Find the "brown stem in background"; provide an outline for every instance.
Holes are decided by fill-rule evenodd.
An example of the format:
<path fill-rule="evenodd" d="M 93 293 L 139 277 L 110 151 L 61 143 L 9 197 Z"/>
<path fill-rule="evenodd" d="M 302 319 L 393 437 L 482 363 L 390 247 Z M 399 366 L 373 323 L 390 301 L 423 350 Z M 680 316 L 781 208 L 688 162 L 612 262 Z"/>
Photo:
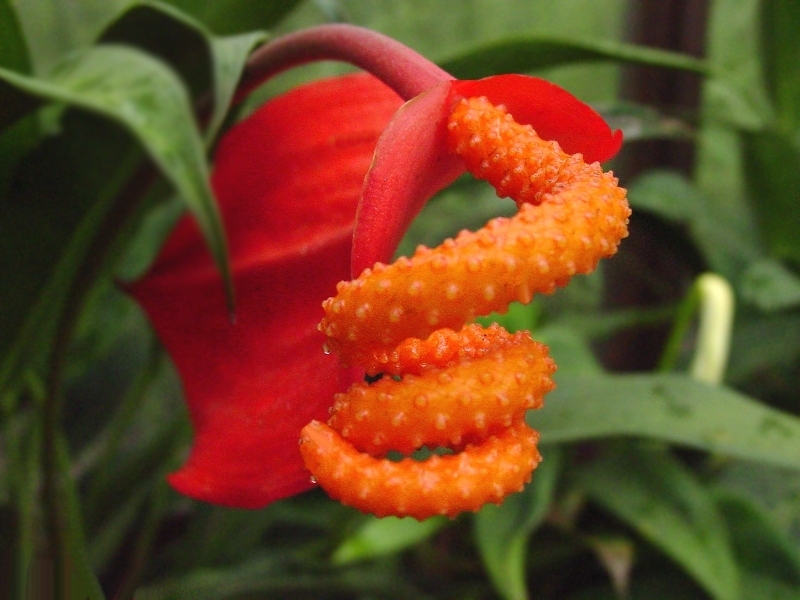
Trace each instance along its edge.
<path fill-rule="evenodd" d="M 606 280 L 609 303 L 614 306 L 640 307 L 673 304 L 683 297 L 701 266 L 698 257 L 687 253 L 679 231 L 652 216 L 634 211 L 630 225 L 630 236 L 621 246 L 618 257 L 606 266 Z M 709 4 L 708 0 L 637 0 L 629 4 L 628 27 L 631 42 L 702 57 L 704 53 Z M 687 72 L 640 66 L 628 66 L 623 70 L 621 95 L 624 99 L 654 107 L 669 114 L 693 120 L 699 110 L 702 81 L 701 76 Z M 647 140 L 631 143 L 626 147 L 615 165 L 615 173 L 628 185 L 634 177 L 652 168 L 671 169 L 690 175 L 694 167 L 695 147 L 692 141 L 662 140 Z M 668 326 L 624 331 L 603 346 L 603 358 L 606 365 L 613 370 L 650 370 L 657 365 L 668 331 Z"/>

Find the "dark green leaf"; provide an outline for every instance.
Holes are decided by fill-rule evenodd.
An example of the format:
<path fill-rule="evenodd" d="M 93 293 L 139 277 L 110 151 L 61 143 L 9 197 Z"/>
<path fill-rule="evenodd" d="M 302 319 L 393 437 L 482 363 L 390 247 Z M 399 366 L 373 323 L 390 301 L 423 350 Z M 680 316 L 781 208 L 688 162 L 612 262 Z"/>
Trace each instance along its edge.
<path fill-rule="evenodd" d="M 705 210 L 706 201 L 701 192 L 684 176 L 677 172 L 662 170 L 651 170 L 632 181 L 628 188 L 629 199 L 634 209 L 646 210 L 671 221 L 682 222 L 690 222 Z"/>
<path fill-rule="evenodd" d="M 43 75 L 56 63 L 69 54 L 92 45 L 102 29 L 118 13 L 130 4 L 132 0 L 81 0 L 77 2 L 66 2 L 62 0 L 37 0 L 33 2 L 11 0 L 16 9 L 27 40 L 32 66 L 32 72 L 37 75 Z"/>
<path fill-rule="evenodd" d="M 103 33 L 100 39 L 101 43 L 122 43 L 135 46 L 165 61 L 179 73 L 189 87 L 194 98 L 213 89 L 211 96 L 205 99 L 214 105 L 204 136 L 209 143 L 213 140 L 227 114 L 245 62 L 254 46 L 266 39 L 266 33 L 258 31 L 227 37 L 216 37 L 201 23 L 167 4 L 153 1 L 140 1 L 111 24 Z"/>
<path fill-rule="evenodd" d="M 22 74 L 30 73 L 31 68 L 24 36 L 15 11 L 8 0 L 0 0 L 0 67 Z M 0 131 L 37 106 L 39 102 L 35 99 L 27 98 L 16 93 L 13 87 L 0 78 Z M 10 140 L 0 139 L 0 157 L 5 165 L 7 152 L 13 151 L 17 145 L 16 140 Z M 0 175 L 6 175 L 1 170 Z M 3 176 L 0 181 L 6 180 Z"/>
<path fill-rule="evenodd" d="M 462 79 L 475 79 L 498 73 L 523 72 L 572 63 L 585 62 L 610 61 L 675 69 L 706 75 L 709 71 L 708 65 L 703 61 L 690 56 L 647 47 L 606 40 L 575 40 L 552 38 L 540 36 L 526 38 L 506 39 L 474 49 L 462 55 L 443 61 L 441 67 Z"/>
<path fill-rule="evenodd" d="M 800 590 L 800 551 L 791 539 L 768 519 L 767 515 L 753 503 L 733 493 L 720 491 L 717 495 L 717 503 L 728 525 L 737 560 L 744 571 L 783 582 Z"/>
<path fill-rule="evenodd" d="M 191 107 L 184 89 L 171 71 L 161 63 L 134 49 L 114 46 L 100 46 L 71 56 L 56 67 L 48 80 L 28 78 L 0 69 L 0 77 L 24 93 L 50 101 L 61 102 L 100 114 L 121 124 L 135 136 L 185 200 L 197 219 L 230 292 L 230 277 L 224 233 L 208 180 L 208 170 L 200 137 L 193 120 Z"/>
<path fill-rule="evenodd" d="M 788 584 L 780 580 L 774 578 L 746 573 L 742 576 L 742 597 L 746 600 L 800 600 L 800 592 L 796 585 Z"/>
<path fill-rule="evenodd" d="M 557 447 L 552 446 L 542 449 L 544 460 L 534 473 L 532 483 L 527 486 L 523 492 L 509 496 L 501 506 L 487 504 L 474 516 L 474 536 L 485 567 L 497 590 L 506 600 L 525 600 L 528 596 L 526 582 L 527 543 L 532 534 L 545 517 L 552 501 L 561 465 L 561 454 Z"/>
<path fill-rule="evenodd" d="M 102 46 L 72 55 L 58 66 L 48 80 L 36 79 L 0 69 L 0 78 L 16 88 L 21 96 L 31 96 L 54 102 L 65 103 L 101 116 L 121 125 L 140 142 L 188 204 L 197 219 L 226 282 L 228 291 L 232 291 L 224 234 L 209 183 L 203 144 L 194 122 L 185 90 L 172 72 L 161 63 L 134 49 L 114 46 Z M 41 230 L 35 211 L 19 211 L 20 207 L 7 205 L 4 209 L 16 215 L 20 222 L 13 224 L 4 218 L 3 257 L 24 261 L 33 257 L 20 250 L 28 247 L 40 261 L 44 254 L 35 245 L 49 233 Z M 35 279 L 25 285 L 35 294 L 27 297 L 14 287 L 13 300 L 23 312 L 35 304 L 38 297 L 45 311 L 52 310 L 52 300 L 42 300 L 38 293 L 44 282 Z M 92 209 L 92 226 L 86 221 L 77 246 L 87 249 L 89 240 L 95 235 L 109 202 L 97 202 Z M 101 195 L 105 197 L 119 189 L 120 179 L 103 179 L 104 172 L 98 170 L 92 177 L 102 179 L 97 184 Z M 57 187 L 67 184 L 70 178 L 60 180 L 45 172 L 40 184 L 50 186 L 51 198 L 65 193 Z M 68 222 L 77 224 L 77 207 L 55 202 L 49 208 L 66 213 Z M 69 269 L 54 271 L 59 281 L 51 293 L 62 294 L 70 282 Z M 82 260 L 82 250 L 71 258 L 62 247 L 48 259 L 44 270 L 50 269 L 53 260 Z M 51 224 L 60 232 L 65 232 L 64 224 L 57 217 Z M 15 228 L 28 228 L 30 239 L 23 237 Z M 19 327 L 24 319 L 10 320 L 12 330 Z M 84 157 L 79 154 L 64 162 L 81 161 Z M 42 203 L 44 199 L 28 197 L 24 201 Z M 21 246 L 17 248 L 9 238 L 13 234 Z M 21 266 L 19 274 L 23 281 L 28 275 Z M 10 344 L 10 338 L 3 332 L 3 344 Z M 109 150 L 98 147 L 101 156 Z M 93 200 L 84 195 L 82 201 Z M 45 246 L 53 241 L 44 239 Z"/>
<path fill-rule="evenodd" d="M 67 110 L 62 117 L 60 134 L 46 138 L 34 151 L 20 162 L 7 201 L 0 203 L 0 254 L 4 268 L 4 285 L 0 287 L 0 356 L 4 357 L 0 370 L 0 388 L 5 389 L 9 379 L 24 369 L 31 375 L 39 369 L 46 358 L 69 289 L 88 252 L 113 204 L 115 196 L 130 176 L 141 155 L 128 135 L 113 123 L 87 113 Z"/>
<path fill-rule="evenodd" d="M 226 568 L 198 569 L 182 576 L 172 578 L 136 591 L 136 600 L 237 600 L 245 598 L 320 598 L 336 596 L 359 598 L 380 598 L 388 600 L 427 600 L 432 598 L 393 572 L 375 569 L 299 569 L 292 557 L 275 553 L 267 556 L 257 556 Z"/>
<path fill-rule="evenodd" d="M 640 573 L 641 567 L 637 568 L 634 572 L 630 588 L 623 597 L 609 585 L 602 588 L 589 589 L 569 596 L 569 600 L 618 600 L 622 599 L 631 600 L 708 600 L 708 594 L 683 573 L 670 565 L 665 565 L 664 561 L 651 566 L 651 570 Z"/>
<path fill-rule="evenodd" d="M 745 173 L 753 209 L 759 223 L 763 239 L 773 254 L 781 258 L 800 260 L 800 245 L 798 235 L 800 231 L 800 149 L 786 136 L 773 132 L 743 133 L 744 159 Z"/>
<path fill-rule="evenodd" d="M 744 274 L 740 283 L 742 297 L 764 311 L 775 311 L 800 306 L 800 278 L 777 261 L 768 259 L 750 264 Z"/>
<path fill-rule="evenodd" d="M 212 40 L 211 45 L 214 62 L 214 109 L 205 133 L 206 142 L 210 145 L 222 125 L 227 114 L 243 69 L 248 56 L 255 46 L 266 39 L 266 35 L 260 31 L 236 36 Z"/>
<path fill-rule="evenodd" d="M 297 6 L 301 4 L 300 0 L 273 0 L 266 2 L 262 0 L 215 0 L 211 2 L 204 0 L 166 0 L 171 4 L 200 20 L 215 33 L 229 35 L 252 31 L 256 29 L 268 29 L 274 26 Z"/>
<path fill-rule="evenodd" d="M 0 81 L 0 199 L 5 197 L 13 169 L 19 159 L 33 144 L 38 136 L 38 126 L 34 118 L 23 119 L 17 122 L 7 131 L 3 130 L 5 125 L 13 122 L 36 106 L 38 102 L 20 96 L 4 82 Z M 0 67 L 24 74 L 30 73 L 30 63 L 24 37 L 14 8 L 8 0 L 0 0 Z"/>
<path fill-rule="evenodd" d="M 583 311 L 572 309 L 559 315 L 555 322 L 551 321 L 546 327 L 536 331 L 535 337 L 539 337 L 547 329 L 554 328 L 571 330 L 568 335 L 582 337 L 589 341 L 605 340 L 621 331 L 639 326 L 649 326 L 660 325 L 670 322 L 675 316 L 675 310 L 669 306 L 664 308 L 621 308 L 612 310 L 594 311 Z M 556 361 L 569 360 L 569 356 L 562 354 Z M 548 330 L 546 335 L 548 339 L 546 343 L 550 345 L 552 339 Z M 597 365 L 597 358 L 593 357 L 593 362 Z M 561 361 L 558 368 L 561 369 Z"/>
<path fill-rule="evenodd" d="M 777 369 L 786 369 L 796 372 L 796 362 L 800 354 L 800 314 L 794 312 L 775 313 L 759 317 L 752 317 L 741 322 L 734 330 L 731 347 L 731 356 L 728 370 L 732 381 L 744 383 L 754 377 L 763 376 L 774 377 Z M 789 380 L 788 385 L 794 384 Z"/>
<path fill-rule="evenodd" d="M 800 419 L 772 409 L 728 388 L 701 383 L 686 376 L 664 374 L 658 375 L 585 376 L 557 379 L 557 388 L 548 395 L 543 410 L 529 413 L 528 424 L 541 431 L 543 443 L 570 442 L 616 436 L 634 436 L 652 438 L 773 465 L 800 469 Z"/>
<path fill-rule="evenodd" d="M 752 130 L 763 127 L 773 119 L 771 103 L 764 85 L 759 44 L 758 13 L 761 0 L 739 0 L 737 3 L 711 4 L 705 44 L 705 53 L 714 68 L 714 76 L 708 80 L 703 92 L 704 125 L 714 127 L 723 122 Z M 730 176 L 726 172 L 719 175 Z"/>
<path fill-rule="evenodd" d="M 6 200 L 15 168 L 22 157 L 35 145 L 39 138 L 39 127 L 35 115 L 30 115 L 21 119 L 5 130 L 0 132 L 0 199 Z"/>
<path fill-rule="evenodd" d="M 739 599 L 739 576 L 724 521 L 707 491 L 685 467 L 667 453 L 636 444 L 592 462 L 578 473 L 578 485 L 584 489 L 590 498 L 629 524 L 643 536 L 678 563 L 717 600 L 735 600 Z"/>
<path fill-rule="evenodd" d="M 58 474 L 56 478 L 54 494 L 59 497 L 58 505 L 62 510 L 55 517 L 59 519 L 61 548 L 59 554 L 63 564 L 54 566 L 64 571 L 56 573 L 57 585 L 65 598 L 84 598 L 88 600 L 104 600 L 105 597 L 95 574 L 90 565 L 84 533 L 83 516 L 76 484 L 70 473 L 68 451 L 64 439 L 57 439 L 56 444 Z"/>
<path fill-rule="evenodd" d="M 796 565 L 800 560 L 797 555 L 800 551 L 800 472 L 783 468 L 754 468 L 751 463 L 740 461 L 732 461 L 721 465 L 716 474 L 714 484 L 723 498 L 729 494 L 753 504 L 761 515 L 758 519 L 768 521 L 768 527 L 776 527 L 780 532 L 780 536 L 789 542 L 792 549 L 788 552 L 796 558 L 789 558 L 792 565 Z M 790 572 L 795 572 L 797 567 L 791 566 Z"/>
<path fill-rule="evenodd" d="M 588 339 L 566 324 L 550 324 L 536 330 L 534 337 L 547 345 L 551 355 L 558 365 L 559 371 L 563 376 L 584 375 L 597 375 L 603 372 L 602 368 L 591 348 Z"/>
<path fill-rule="evenodd" d="M 98 39 L 98 44 L 130 45 L 166 63 L 175 70 L 190 91 L 191 96 L 196 97 L 211 88 L 213 80 L 212 75 L 212 60 L 209 44 L 211 35 L 201 24 L 167 4 L 147 1 L 138 1 L 121 14 L 105 28 Z"/>
<path fill-rule="evenodd" d="M 26 43 L 14 8 L 9 0 L 0 0 L 0 67 L 23 73 L 30 73 L 30 65 Z"/>
<path fill-rule="evenodd" d="M 763 53 L 764 70 L 775 107 L 777 120 L 783 132 L 790 135 L 796 133 L 800 127 L 800 35 L 800 0 L 763 0 L 761 4 L 761 31 L 760 40 Z"/>

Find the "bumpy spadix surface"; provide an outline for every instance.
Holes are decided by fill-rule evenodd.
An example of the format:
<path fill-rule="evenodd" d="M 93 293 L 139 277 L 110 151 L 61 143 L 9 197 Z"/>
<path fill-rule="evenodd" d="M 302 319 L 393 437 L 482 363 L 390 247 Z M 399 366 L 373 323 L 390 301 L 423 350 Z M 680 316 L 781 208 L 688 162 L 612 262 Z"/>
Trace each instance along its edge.
<path fill-rule="evenodd" d="M 566 155 L 555 142 L 542 141 L 530 126 L 517 124 L 504 108 L 494 106 L 483 97 L 458 101 L 448 123 L 450 147 L 472 174 L 491 183 L 501 196 L 511 196 L 519 205 L 517 216 L 492 220 L 478 232 L 465 231 L 433 250 L 421 246 L 411 258 L 402 258 L 390 265 L 377 264 L 352 281 L 339 283 L 336 296 L 326 301 L 320 329 L 327 337 L 327 345 L 348 365 L 362 366 L 370 374 L 391 373 L 372 385 L 354 384 L 347 393 L 338 395 L 328 425 L 315 421 L 302 430 L 301 453 L 314 478 L 333 498 L 376 515 L 408 515 L 421 519 L 438 514 L 453 516 L 491 502 L 500 503 L 508 494 L 521 490 L 540 460 L 536 447 L 538 435 L 524 424 L 525 411 L 541 407 L 543 395 L 553 388 L 551 376 L 555 368 L 544 347 L 525 333 L 509 334 L 499 327 L 462 326 L 475 316 L 503 310 L 513 301 L 529 302 L 535 293 L 549 293 L 566 284 L 574 274 L 592 272 L 600 259 L 614 254 L 621 239 L 627 235 L 628 204 L 613 175 L 603 172 L 598 163 L 586 164 L 580 155 Z M 419 462 L 406 458 L 396 463 L 382 457 L 391 449 L 407 454 L 423 446 L 448 446 L 456 453 Z"/>

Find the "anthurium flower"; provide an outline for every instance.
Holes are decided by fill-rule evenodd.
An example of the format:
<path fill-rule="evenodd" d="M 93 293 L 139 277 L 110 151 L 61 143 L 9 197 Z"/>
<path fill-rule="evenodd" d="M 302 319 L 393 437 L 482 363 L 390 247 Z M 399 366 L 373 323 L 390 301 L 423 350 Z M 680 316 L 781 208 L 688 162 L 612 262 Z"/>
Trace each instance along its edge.
<path fill-rule="evenodd" d="M 611 158 L 622 141 L 593 110 L 563 90 L 538 78 L 506 74 L 476 81 L 459 81 L 393 40 L 359 27 L 332 25 L 305 30 L 273 41 L 257 52 L 242 83 L 242 91 L 283 69 L 312 60 L 342 59 L 373 73 L 335 78 L 302 86 L 269 102 L 225 135 L 217 151 L 212 182 L 230 243 L 230 251 L 238 304 L 234 323 L 228 319 L 221 281 L 203 244 L 199 230 L 189 218 L 180 223 L 147 276 L 131 287 L 174 361 L 183 382 L 195 437 L 186 465 L 168 479 L 176 489 L 195 498 L 224 505 L 254 508 L 310 488 L 312 484 L 297 447 L 301 428 L 311 420 L 325 420 L 335 395 L 363 376 L 363 369 L 348 369 L 322 350 L 325 337 L 317 328 L 323 314 L 321 303 L 336 292 L 337 282 L 349 279 L 378 262 L 389 260 L 409 223 L 429 198 L 465 171 L 465 162 L 448 145 L 448 118 L 459 100 L 479 96 L 506 107 L 517 122 L 532 125 L 541 138 L 558 141 L 567 153 L 582 153 L 589 162 Z"/>

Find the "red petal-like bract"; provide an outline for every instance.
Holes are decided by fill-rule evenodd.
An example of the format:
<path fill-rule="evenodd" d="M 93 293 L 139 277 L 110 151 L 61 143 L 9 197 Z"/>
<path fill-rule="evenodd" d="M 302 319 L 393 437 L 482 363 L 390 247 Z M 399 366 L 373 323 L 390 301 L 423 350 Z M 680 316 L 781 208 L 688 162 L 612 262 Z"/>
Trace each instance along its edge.
<path fill-rule="evenodd" d="M 365 179 L 362 200 L 359 205 L 352 254 L 352 277 L 356 277 L 366 268 L 371 267 L 377 262 L 389 262 L 408 226 L 431 197 L 454 181 L 465 170 L 462 161 L 446 147 L 446 120 L 449 114 L 450 81 L 435 86 L 406 103 L 393 119 L 378 142 L 374 161 Z"/>
<path fill-rule="evenodd" d="M 307 84 L 269 102 L 223 137 L 215 158 L 214 186 L 229 241 L 237 304 L 235 324 L 228 317 L 221 280 L 193 220 L 185 218 L 171 236 L 148 275 L 131 286 L 132 293 L 144 307 L 181 376 L 196 436 L 185 466 L 168 479 L 182 493 L 201 500 L 236 507 L 257 508 L 312 487 L 298 450 L 299 430 L 312 419 L 325 419 L 334 394 L 343 390 L 360 375 L 340 367 L 337 358 L 322 353 L 324 336 L 316 330 L 323 313 L 320 303 L 334 292 L 337 281 L 349 278 L 353 221 L 363 182 L 380 135 L 403 102 L 393 91 L 369 75 L 353 75 Z"/>
<path fill-rule="evenodd" d="M 600 115 L 590 107 L 559 86 L 539 78 L 515 74 L 493 76 L 478 80 L 467 80 L 457 81 L 452 84 L 453 93 L 465 98 L 485 96 L 492 104 L 503 105 L 518 123 L 532 126 L 541 139 L 557 141 L 566 154 L 582 153 L 585 163 L 604 162 L 616 155 L 623 143 L 621 130 L 612 131 Z"/>

